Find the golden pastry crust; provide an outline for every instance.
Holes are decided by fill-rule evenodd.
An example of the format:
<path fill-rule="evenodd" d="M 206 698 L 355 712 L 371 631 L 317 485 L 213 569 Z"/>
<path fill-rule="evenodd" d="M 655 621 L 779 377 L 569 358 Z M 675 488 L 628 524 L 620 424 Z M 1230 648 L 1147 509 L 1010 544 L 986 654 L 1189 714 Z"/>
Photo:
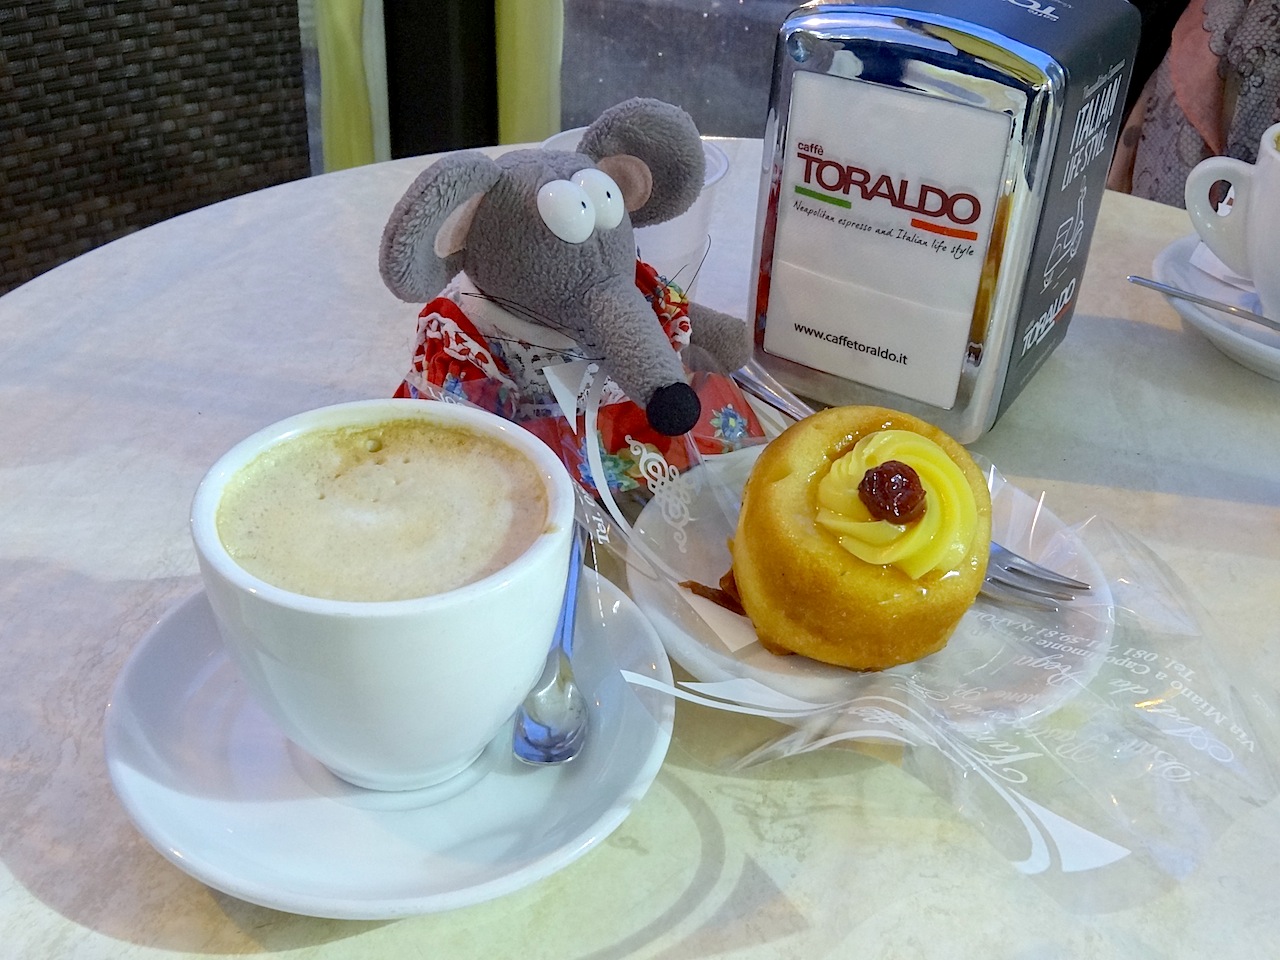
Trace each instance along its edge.
<path fill-rule="evenodd" d="M 828 409 L 791 426 L 765 448 L 754 466 L 746 486 L 736 534 L 731 545 L 733 572 L 741 600 L 763 646 L 775 653 L 798 653 L 819 661 L 861 670 L 877 670 L 924 657 L 942 648 L 979 591 L 985 575 L 989 549 L 991 508 L 984 475 L 961 445 L 939 429 L 910 415 L 878 407 L 848 406 Z M 817 523 L 816 486 L 832 464 L 866 435 L 883 430 L 906 430 L 934 441 L 961 470 L 977 505 L 977 526 L 967 555 L 953 570 L 913 578 L 892 565 L 882 566 L 861 561 L 841 547 L 836 537 Z"/>

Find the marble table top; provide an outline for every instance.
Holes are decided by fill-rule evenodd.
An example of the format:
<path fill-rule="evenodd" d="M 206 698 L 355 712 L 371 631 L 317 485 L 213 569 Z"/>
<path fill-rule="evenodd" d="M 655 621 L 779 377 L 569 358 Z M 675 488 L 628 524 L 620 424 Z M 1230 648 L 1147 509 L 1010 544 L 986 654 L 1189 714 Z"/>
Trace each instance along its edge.
<path fill-rule="evenodd" d="M 388 922 L 323 920 L 260 908 L 209 888 L 172 866 L 141 837 L 112 792 L 103 755 L 103 714 L 116 675 L 151 626 L 200 587 L 186 522 L 192 490 L 215 456 L 258 427 L 311 406 L 390 393 L 406 368 L 417 312 L 384 289 L 375 265 L 379 234 L 391 206 L 427 161 L 415 158 L 313 178 L 195 211 L 95 250 L 0 298 L 0 944 L 8 957 L 145 958 L 263 954 L 297 957 L 743 957 L 1152 958 L 1271 955 L 1280 939 L 1272 876 L 1280 851 L 1280 800 L 1244 809 L 1176 881 L 1131 890 L 1101 910 L 1073 911 L 1043 885 L 1013 869 L 982 829 L 895 760 L 870 751 L 828 749 L 734 772 L 726 764 L 769 725 L 680 703 L 672 748 L 655 783 L 618 830 L 581 860 L 522 891 L 455 911 Z M 1191 229 L 1185 212 L 1116 193 L 1106 195 L 1069 335 L 1009 411 L 974 447 L 1071 524 L 1102 516 L 1120 524 L 1181 580 L 1220 648 L 1273 698 L 1280 676 L 1272 584 L 1280 581 L 1280 384 L 1233 364 L 1155 294 L 1124 282 Z M 731 172 L 714 196 L 712 247 L 697 290 L 703 302 L 741 315 L 746 309 L 761 143 L 725 139 Z"/>

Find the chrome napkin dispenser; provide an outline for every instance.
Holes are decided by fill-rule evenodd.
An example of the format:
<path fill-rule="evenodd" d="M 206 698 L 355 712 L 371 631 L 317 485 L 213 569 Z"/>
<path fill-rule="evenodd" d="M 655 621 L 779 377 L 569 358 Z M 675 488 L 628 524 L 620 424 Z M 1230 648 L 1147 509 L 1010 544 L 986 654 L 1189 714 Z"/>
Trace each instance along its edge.
<path fill-rule="evenodd" d="M 755 356 L 796 393 L 828 404 L 873 403 L 913 412 L 968 443 L 990 428 L 1064 335 L 1072 312 L 1119 127 L 1138 39 L 1140 15 L 1126 0 L 968 0 L 919 0 L 913 8 L 887 4 L 808 4 L 783 23 L 777 42 L 755 246 Z"/>

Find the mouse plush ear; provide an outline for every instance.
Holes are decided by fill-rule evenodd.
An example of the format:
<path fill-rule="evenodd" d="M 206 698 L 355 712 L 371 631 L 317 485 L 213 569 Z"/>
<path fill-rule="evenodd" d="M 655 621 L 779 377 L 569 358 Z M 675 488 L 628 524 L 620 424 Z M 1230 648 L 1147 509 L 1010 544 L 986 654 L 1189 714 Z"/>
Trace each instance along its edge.
<path fill-rule="evenodd" d="M 637 163 L 647 168 L 650 185 L 647 199 L 637 209 L 628 208 L 633 226 L 639 227 L 670 220 L 686 211 L 695 201 L 703 186 L 705 173 L 705 157 L 700 136 L 692 118 L 683 110 L 669 103 L 649 98 L 633 98 L 605 111 L 584 133 L 577 151 L 592 158 L 605 172 L 624 169 L 635 171 Z"/>
<path fill-rule="evenodd" d="M 380 271 L 385 284 L 397 297 L 410 302 L 431 300 L 462 269 L 467 237 L 476 208 L 486 193 L 499 179 L 500 167 L 478 151 L 445 156 L 418 176 L 395 207 L 384 229 L 380 249 Z"/>

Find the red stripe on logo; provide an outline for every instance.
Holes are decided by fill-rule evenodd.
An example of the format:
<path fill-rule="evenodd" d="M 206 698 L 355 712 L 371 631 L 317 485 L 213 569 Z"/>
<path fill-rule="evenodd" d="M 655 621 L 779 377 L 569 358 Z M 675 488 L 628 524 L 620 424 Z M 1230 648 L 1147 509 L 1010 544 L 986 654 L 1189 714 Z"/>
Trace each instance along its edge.
<path fill-rule="evenodd" d="M 978 232 L 948 227 L 913 217 L 910 222 L 911 226 L 920 229 L 954 238 L 977 241 L 978 237 Z"/>

